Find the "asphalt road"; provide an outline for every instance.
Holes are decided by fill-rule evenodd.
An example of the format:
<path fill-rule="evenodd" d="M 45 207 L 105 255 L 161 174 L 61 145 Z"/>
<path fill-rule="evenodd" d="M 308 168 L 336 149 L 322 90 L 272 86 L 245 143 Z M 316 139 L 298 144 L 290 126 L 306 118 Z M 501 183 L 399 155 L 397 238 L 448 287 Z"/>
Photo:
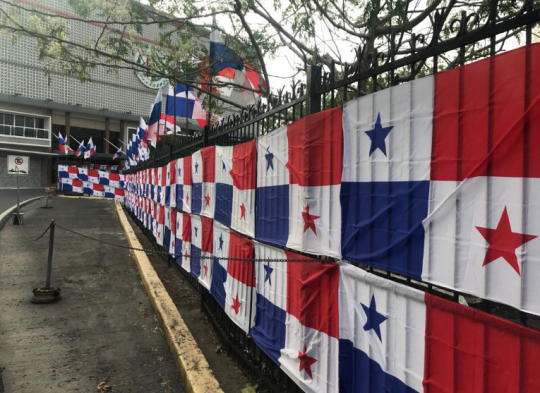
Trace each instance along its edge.
<path fill-rule="evenodd" d="M 17 190 L 9 189 L 0 190 L 0 214 L 4 212 L 7 209 L 13 206 L 17 203 Z M 20 202 L 36 197 L 46 195 L 43 187 L 38 189 L 24 189 L 20 190 Z M 26 211 L 23 207 L 22 212 Z"/>
<path fill-rule="evenodd" d="M 38 305 L 30 303 L 33 288 L 44 286 L 47 255 L 48 235 L 37 241 L 31 241 L 42 233 L 52 218 L 58 224 L 98 239 L 121 244 L 128 244 L 111 201 L 84 199 L 53 198 L 54 209 L 40 209 L 42 200 L 28 204 L 23 227 L 6 225 L 0 232 L 0 393 L 3 385 L 6 393 L 36 393 L 51 392 L 74 393 L 98 392 L 96 386 L 105 381 L 116 393 L 184 393 L 173 358 L 157 322 L 133 260 L 128 250 L 84 238 L 56 227 L 51 286 L 61 287 L 63 299 L 58 303 Z"/>

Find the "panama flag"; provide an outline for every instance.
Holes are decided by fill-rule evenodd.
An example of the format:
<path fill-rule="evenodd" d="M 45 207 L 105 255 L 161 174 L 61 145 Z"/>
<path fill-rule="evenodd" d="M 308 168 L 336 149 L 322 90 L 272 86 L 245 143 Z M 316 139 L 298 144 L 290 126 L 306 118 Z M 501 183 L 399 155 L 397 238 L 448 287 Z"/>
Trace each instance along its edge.
<path fill-rule="evenodd" d="M 162 87 L 160 87 L 158 91 L 154 102 L 152 105 L 147 127 L 147 139 L 150 139 L 151 145 L 155 148 L 157 143 L 158 137 L 158 133 L 160 126 L 160 122 L 162 107 Z"/>
<path fill-rule="evenodd" d="M 207 217 L 192 215 L 191 218 L 191 228 L 192 226 L 191 237 L 192 241 L 191 246 L 191 274 L 198 279 L 200 283 L 208 289 L 210 289 L 211 278 L 212 274 L 212 260 L 209 258 L 212 256 L 213 246 L 213 220 Z M 201 256 L 206 258 L 200 258 Z"/>
<path fill-rule="evenodd" d="M 92 138 L 90 138 L 86 146 L 84 153 L 84 159 L 87 159 L 91 157 L 95 154 L 95 147 L 93 143 Z"/>
<path fill-rule="evenodd" d="M 79 175 L 78 168 L 75 166 L 61 165 L 58 165 L 58 177 L 61 178 L 65 178 L 74 179 L 78 178 L 78 173 Z"/>
<path fill-rule="evenodd" d="M 257 192 L 256 239 L 313 254 L 340 257 L 341 253 L 340 241 L 341 233 L 341 209 L 339 201 L 342 166 L 342 112 L 340 107 L 308 116 L 257 139 Z"/>
<path fill-rule="evenodd" d="M 176 207 L 176 181 L 177 165 L 177 161 L 173 160 L 166 165 L 166 171 L 165 194 L 165 202 L 164 200 L 165 205 L 172 207 Z"/>
<path fill-rule="evenodd" d="M 73 151 L 69 146 L 69 145 L 63 137 L 61 133 L 58 133 L 58 138 L 59 150 L 63 153 L 67 155 L 68 153 Z"/>
<path fill-rule="evenodd" d="M 151 192 L 152 200 L 159 203 L 160 199 L 160 193 L 161 173 L 160 168 L 153 168 L 152 170 L 151 168 L 152 180 L 152 185 Z"/>
<path fill-rule="evenodd" d="M 148 135 L 146 129 L 147 131 L 147 127 L 146 123 L 142 117 L 140 117 L 139 125 L 137 129 L 137 134 L 140 140 L 145 142 L 147 139 Z"/>
<path fill-rule="evenodd" d="M 79 167 L 78 170 L 78 176 L 80 180 L 85 181 L 89 181 L 88 174 L 88 168 L 84 167 Z"/>
<path fill-rule="evenodd" d="M 172 231 L 171 229 L 171 225 L 173 225 L 172 219 L 171 208 L 167 206 L 163 206 L 162 208 L 164 211 L 164 218 L 163 241 L 163 245 L 169 252 L 170 248 L 171 236 Z M 174 222 L 174 227 L 176 226 L 176 222 Z"/>
<path fill-rule="evenodd" d="M 154 215 L 153 215 L 155 226 L 155 235 L 156 241 L 158 245 L 163 246 L 164 244 L 164 225 L 165 211 L 165 207 L 158 203 L 154 203 Z"/>
<path fill-rule="evenodd" d="M 80 143 L 80 144 L 76 152 L 76 157 L 80 157 L 84 152 L 84 138 Z"/>
<path fill-rule="evenodd" d="M 191 270 L 191 266 L 190 262 L 192 234 L 191 231 L 191 215 L 177 211 L 176 218 L 176 222 L 175 259 L 176 263 L 189 273 Z"/>
<path fill-rule="evenodd" d="M 100 183 L 100 179 L 99 170 L 89 169 L 87 170 L 88 176 L 88 181 L 89 181 L 95 184 L 99 184 Z"/>
<path fill-rule="evenodd" d="M 212 270 L 212 279 L 210 291 L 230 318 L 234 322 L 247 333 L 254 324 L 256 298 L 254 284 L 255 280 L 253 268 L 253 244 L 251 240 L 240 235 L 234 231 L 214 221 L 214 230 L 213 237 L 214 241 L 213 252 L 214 258 Z"/>
<path fill-rule="evenodd" d="M 257 297 L 255 326 L 251 329 L 250 334 L 255 343 L 275 362 L 306 392 L 338 392 L 338 353 L 339 313 L 338 309 L 339 265 L 335 263 L 323 263 L 292 252 L 279 249 L 255 242 L 255 258 L 265 260 L 282 259 L 296 262 L 256 262 Z"/>
<path fill-rule="evenodd" d="M 93 194 L 93 183 L 92 183 L 88 181 L 83 181 L 83 192 L 85 195 L 89 195 L 92 196 Z"/>
<path fill-rule="evenodd" d="M 113 158 L 113 160 L 118 159 L 124 154 L 122 150 L 120 149 L 118 149 L 114 155 Z"/>
<path fill-rule="evenodd" d="M 167 173 L 168 165 L 158 168 L 158 189 L 159 191 L 158 202 L 163 205 L 165 204 L 166 193 L 166 189 Z"/>
<path fill-rule="evenodd" d="M 99 184 L 105 185 L 109 185 L 109 172 L 102 170 L 98 170 L 99 178 Z"/>
<path fill-rule="evenodd" d="M 177 214 L 181 214 L 171 207 L 170 211 L 169 234 L 169 238 L 167 242 L 165 242 L 165 248 L 168 248 L 170 254 L 175 254 L 176 246 L 176 232 L 177 218 Z M 167 235 L 167 230 L 166 232 L 166 237 Z"/>
<path fill-rule="evenodd" d="M 540 87 L 535 70 L 540 69 L 540 45 L 531 45 L 458 68 L 385 90 L 348 102 L 344 109 L 344 166 L 341 202 L 343 209 L 343 257 L 349 259 L 506 304 L 531 313 L 540 314 L 539 289 L 536 278 L 540 276 L 540 207 L 536 202 L 540 194 L 540 134 L 532 131 L 540 125 Z"/>
<path fill-rule="evenodd" d="M 109 198 L 115 198 L 115 188 L 111 186 L 105 185 L 103 185 L 104 193 L 104 197 Z"/>
<path fill-rule="evenodd" d="M 83 182 L 78 179 L 74 179 L 68 178 L 66 179 L 62 179 L 62 190 L 70 192 L 79 193 L 83 194 Z"/>
<path fill-rule="evenodd" d="M 116 200 L 123 204 L 125 199 L 125 193 L 124 189 L 119 188 L 115 188 L 114 192 L 114 196 L 115 200 Z"/>
<path fill-rule="evenodd" d="M 255 236 L 255 199 L 256 177 L 256 141 L 251 141 L 243 144 L 227 147 L 216 146 L 215 178 L 216 182 L 216 203 L 214 216 L 215 220 L 244 234 L 251 237 Z"/>
<path fill-rule="evenodd" d="M 104 186 L 99 184 L 91 183 L 92 185 L 92 195 L 98 197 L 103 197 L 104 195 Z"/>
<path fill-rule="evenodd" d="M 116 188 L 120 188 L 120 174 L 112 172 L 110 172 L 108 173 L 109 185 L 114 187 Z"/>
<path fill-rule="evenodd" d="M 340 273 L 339 306 L 339 374 L 343 392 L 489 392 L 540 392 L 540 383 L 534 366 L 540 358 L 540 334 L 536 331 L 459 304 L 451 302 L 415 289 L 377 276 L 351 265 L 342 264 Z"/>
<path fill-rule="evenodd" d="M 191 213 L 192 191 L 192 156 L 186 156 L 188 157 L 181 158 L 176 161 L 176 208 L 185 212 Z"/>
<path fill-rule="evenodd" d="M 216 73 L 229 67 L 236 70 L 244 70 L 244 60 L 232 50 L 228 48 L 222 37 L 222 36 L 219 30 L 213 30 L 210 35 L 210 44 L 209 57 L 210 65 Z"/>
<path fill-rule="evenodd" d="M 169 116 L 186 117 L 190 119 L 206 119 L 206 113 L 202 107 L 202 103 L 200 99 L 195 96 L 193 87 L 188 87 L 184 84 L 177 84 L 174 93 L 172 86 L 169 86 L 166 107 L 166 114 Z M 176 93 L 176 99 L 174 96 Z M 176 104 L 176 110 L 175 107 L 175 102 Z"/>
<path fill-rule="evenodd" d="M 192 155 L 192 185 L 193 193 L 191 209 L 193 213 L 212 218 L 214 217 L 215 201 L 215 145 L 201 149 Z"/>

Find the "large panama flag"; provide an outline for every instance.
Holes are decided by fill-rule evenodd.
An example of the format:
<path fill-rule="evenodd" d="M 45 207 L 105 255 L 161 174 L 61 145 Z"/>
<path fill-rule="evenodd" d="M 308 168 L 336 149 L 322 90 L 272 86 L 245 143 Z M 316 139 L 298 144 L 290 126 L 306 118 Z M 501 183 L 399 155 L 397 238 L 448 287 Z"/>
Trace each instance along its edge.
<path fill-rule="evenodd" d="M 338 346 L 339 314 L 338 307 L 339 265 L 335 263 L 323 263 L 298 254 L 255 242 L 255 257 L 259 260 L 282 260 L 286 262 L 256 262 L 257 299 L 256 304 L 256 323 L 249 333 L 255 343 L 275 362 L 306 392 L 338 392 Z"/>
<path fill-rule="evenodd" d="M 214 258 L 212 272 L 211 292 L 232 321 L 240 327 L 247 333 L 254 323 L 256 297 L 255 293 L 255 278 L 253 268 L 253 258 L 254 252 L 252 240 L 244 237 L 214 220 L 214 241 L 213 252 Z"/>
<path fill-rule="evenodd" d="M 181 158 L 176 161 L 176 208 L 185 212 L 191 213 L 192 191 L 192 181 L 191 156 L 186 156 L 188 157 Z"/>
<path fill-rule="evenodd" d="M 191 215 L 191 249 L 190 270 L 192 275 L 197 278 L 202 285 L 208 289 L 210 288 L 212 273 L 212 268 L 213 264 L 211 258 L 213 250 L 213 220 L 207 217 L 194 215 Z"/>
<path fill-rule="evenodd" d="M 214 217 L 215 203 L 215 146 L 211 146 L 202 149 L 196 152 L 192 155 L 192 183 L 193 195 L 191 205 L 191 209 L 193 213 L 212 218 Z"/>
<path fill-rule="evenodd" d="M 340 107 L 308 116 L 257 139 L 257 180 L 256 239 L 308 253 L 337 257 L 341 255 L 340 239 L 341 233 L 341 212 L 339 199 L 342 168 L 342 112 Z"/>
<path fill-rule="evenodd" d="M 536 331 L 482 312 L 377 276 L 351 265 L 342 263 L 340 273 L 339 304 L 339 374 L 342 392 L 350 393 L 425 392 L 515 393 L 540 391 L 540 381 L 534 367 L 540 359 L 540 335 Z"/>
<path fill-rule="evenodd" d="M 176 217 L 176 222 L 175 259 L 176 263 L 189 273 L 191 270 L 190 258 L 191 252 L 191 215 L 181 212 L 177 212 Z"/>
<path fill-rule="evenodd" d="M 216 146 L 216 161 L 215 173 L 216 203 L 214 216 L 215 220 L 250 237 L 255 237 L 255 200 L 256 178 L 256 140 L 229 147 Z"/>
<path fill-rule="evenodd" d="M 497 56 L 391 88 L 348 102 L 344 108 L 344 164 L 341 200 L 343 221 L 342 250 L 344 259 L 352 260 L 507 304 L 540 315 L 540 288 L 537 284 L 540 270 L 540 134 L 536 131 L 540 125 L 540 45 L 530 45 Z"/>

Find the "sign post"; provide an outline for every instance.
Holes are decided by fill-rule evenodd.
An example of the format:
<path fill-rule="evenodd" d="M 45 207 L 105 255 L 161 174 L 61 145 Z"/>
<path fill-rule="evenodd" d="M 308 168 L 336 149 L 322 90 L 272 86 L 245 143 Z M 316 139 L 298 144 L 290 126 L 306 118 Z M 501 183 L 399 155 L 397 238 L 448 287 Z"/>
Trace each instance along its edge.
<path fill-rule="evenodd" d="M 19 175 L 28 175 L 29 171 L 29 156 L 16 156 L 8 155 L 8 175 L 16 175 L 17 191 L 17 212 L 13 214 L 13 225 L 22 225 L 23 219 L 23 214 L 20 213 L 20 196 Z"/>

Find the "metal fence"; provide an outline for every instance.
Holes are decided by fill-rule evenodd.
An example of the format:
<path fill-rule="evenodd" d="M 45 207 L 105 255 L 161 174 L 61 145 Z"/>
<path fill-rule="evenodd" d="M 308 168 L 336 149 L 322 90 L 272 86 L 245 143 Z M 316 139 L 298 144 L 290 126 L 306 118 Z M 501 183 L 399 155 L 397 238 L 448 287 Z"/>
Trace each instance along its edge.
<path fill-rule="evenodd" d="M 513 46 L 532 43 L 533 29 L 540 20 L 540 5 L 533 0 L 526 0 L 522 2 L 493 0 L 481 3 L 479 11 L 452 16 L 449 9 L 442 8 L 434 11 L 430 17 L 431 25 L 427 34 L 410 34 L 407 39 L 408 43 L 405 49 L 398 44 L 404 41 L 403 32 L 391 32 L 376 48 L 358 47 L 354 64 L 339 67 L 314 65 L 309 66 L 306 83 L 294 82 L 292 86 L 262 100 L 257 104 L 204 129 L 203 133 L 182 140 L 182 144 L 162 155 L 133 168 L 127 173 L 133 173 L 146 168 L 162 166 L 174 159 L 186 156 L 204 147 L 214 145 L 228 146 L 246 142 L 308 115 L 329 108 L 340 106 L 352 99 L 444 70 L 461 66 L 473 61 L 492 56 Z M 229 318 L 207 290 L 201 287 L 195 279 L 179 268 L 183 275 L 201 295 L 201 304 L 224 341 L 240 359 L 262 378 L 265 383 L 276 391 L 296 391 L 297 387 Z M 441 288 L 390 272 L 363 266 L 373 273 L 454 301 L 466 301 L 471 306 L 526 326 L 540 330 L 540 317 L 525 313 L 508 306 Z M 153 240 L 149 233 L 141 227 Z"/>

